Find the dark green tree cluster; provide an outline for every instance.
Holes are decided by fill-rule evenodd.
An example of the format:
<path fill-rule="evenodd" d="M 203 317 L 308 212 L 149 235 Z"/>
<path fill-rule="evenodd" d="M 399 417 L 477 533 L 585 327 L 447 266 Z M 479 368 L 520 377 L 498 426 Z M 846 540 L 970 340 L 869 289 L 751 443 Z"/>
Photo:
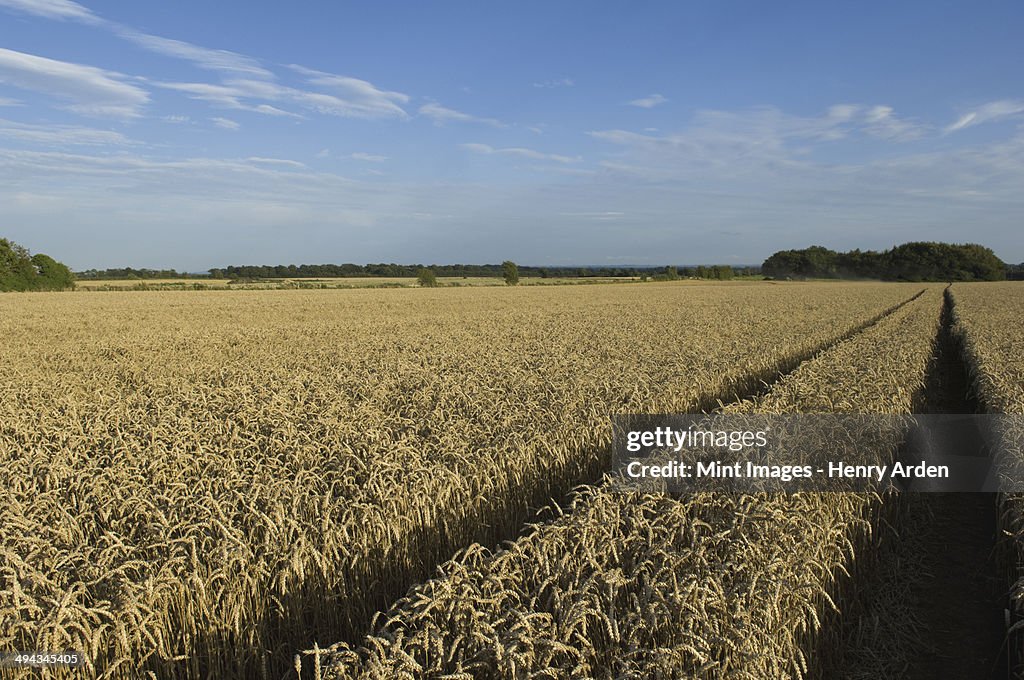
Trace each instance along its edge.
<path fill-rule="evenodd" d="M 124 267 L 126 268 L 110 268 L 102 270 L 92 269 L 74 273 L 78 279 L 89 280 L 129 280 L 197 278 L 186 272 L 180 272 L 174 269 L 153 269 Z M 202 274 L 201 279 L 206 277 Z"/>
<path fill-rule="evenodd" d="M 69 289 L 74 287 L 74 276 L 65 265 L 44 254 L 31 255 L 27 249 L 6 239 L 0 239 L 0 291 L 40 291 Z"/>
<path fill-rule="evenodd" d="M 517 264 L 512 261 L 505 261 L 502 265 L 503 278 L 506 285 L 513 286 L 518 285 L 519 281 L 519 269 Z"/>
<path fill-rule="evenodd" d="M 417 277 L 420 269 L 427 267 L 422 264 L 370 264 L 362 265 L 348 263 L 344 264 L 256 265 L 233 265 L 208 270 L 211 278 L 245 279 L 384 277 Z M 551 278 L 636 277 L 646 273 L 652 276 L 663 271 L 662 267 L 607 267 L 603 266 L 585 267 L 517 265 L 519 277 Z M 433 264 L 428 267 L 439 277 L 454 278 L 471 278 L 480 277 L 503 278 L 505 273 L 504 264 Z M 126 270 L 105 270 L 112 273 L 132 272 L 135 276 L 101 276 L 97 278 L 151 278 L 140 274 L 151 270 Z M 83 272 L 82 278 L 92 278 L 91 272 Z M 176 278 L 184 276 L 180 274 L 176 277 L 162 276 L 158 278 Z"/>
<path fill-rule="evenodd" d="M 838 252 L 819 246 L 814 246 L 801 250 L 777 251 L 762 264 L 763 275 L 779 278 L 787 277 L 808 278 L 856 278 L 911 281 L 983 281 L 1002 280 L 1006 278 L 1007 266 L 988 248 L 975 244 L 951 244 L 931 242 L 913 242 L 897 246 L 885 252 L 855 250 L 846 252 Z"/>
<path fill-rule="evenodd" d="M 666 266 L 663 271 L 654 274 L 654 281 L 673 281 L 682 278 L 687 279 L 692 278 L 722 280 L 730 280 L 737 275 L 752 275 L 759 273 L 753 268 L 742 268 L 738 271 L 729 265 L 714 265 L 710 266 L 700 265 L 695 267 L 686 267 Z"/>
<path fill-rule="evenodd" d="M 437 287 L 438 285 L 437 277 L 433 270 L 429 268 L 421 268 L 418 272 L 417 277 L 418 285 L 422 287 Z"/>

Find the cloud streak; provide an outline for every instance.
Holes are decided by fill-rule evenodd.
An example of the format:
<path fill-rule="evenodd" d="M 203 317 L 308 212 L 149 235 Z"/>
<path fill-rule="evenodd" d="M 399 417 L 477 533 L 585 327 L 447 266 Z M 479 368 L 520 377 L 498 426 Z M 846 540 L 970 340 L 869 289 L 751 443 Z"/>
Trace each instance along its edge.
<path fill-rule="evenodd" d="M 445 107 L 435 102 L 431 102 L 423 105 L 419 109 L 419 114 L 432 120 L 435 125 L 442 126 L 449 122 L 470 123 L 475 123 L 482 124 L 497 128 L 503 128 L 508 126 L 496 119 L 476 116 Z"/>
<path fill-rule="evenodd" d="M 15 10 L 19 12 L 56 20 L 72 20 L 87 23 L 97 23 L 102 21 L 87 8 L 70 0 L 0 0 L 0 6 Z"/>
<path fill-rule="evenodd" d="M 122 118 L 138 117 L 149 100 L 148 92 L 139 87 L 125 81 L 126 77 L 118 73 L 86 65 L 55 60 L 2 48 L 0 48 L 0 82 L 24 89 L 52 96 L 69 102 L 68 109 L 87 116 L 108 116 Z"/>
<path fill-rule="evenodd" d="M 272 116 L 295 117 L 299 115 L 266 102 L 289 102 L 325 115 L 368 119 L 409 117 L 401 105 L 409 102 L 409 95 L 381 89 L 366 80 L 318 71 L 297 65 L 288 66 L 311 85 L 324 91 L 310 91 L 277 84 L 275 75 L 255 58 L 230 51 L 204 47 L 184 41 L 149 34 L 98 16 L 87 8 L 70 0 L 0 0 L 0 7 L 51 19 L 78 21 L 100 27 L 145 50 L 163 56 L 186 61 L 201 69 L 219 72 L 226 79 L 220 84 L 193 82 L 157 83 L 161 87 L 181 92 L 194 99 L 206 101 L 216 106 L 250 111 Z M 245 99 L 263 100 L 257 103 L 242 101 Z"/>
<path fill-rule="evenodd" d="M 864 130 L 870 135 L 884 139 L 906 141 L 917 139 L 924 135 L 926 131 L 925 127 L 914 122 L 894 116 L 892 107 L 877 105 L 867 110 L 864 114 Z"/>
<path fill-rule="evenodd" d="M 375 163 L 380 163 L 389 160 L 387 156 L 371 154 L 362 152 L 354 152 L 349 155 L 351 159 Z"/>
<path fill-rule="evenodd" d="M 256 59 L 228 51 L 206 48 L 186 42 L 144 33 L 119 23 L 102 18 L 86 7 L 70 0 L 0 0 L 0 5 L 19 12 L 56 20 L 69 20 L 104 28 L 121 38 L 155 54 L 188 61 L 200 68 L 257 77 L 273 78 L 273 73 L 262 67 Z"/>
<path fill-rule="evenodd" d="M 270 81 L 241 79 L 228 80 L 223 84 L 191 82 L 156 82 L 155 86 L 180 92 L 191 98 L 208 102 L 219 107 L 249 111 L 274 116 L 302 117 L 297 114 L 266 103 L 271 102 L 298 106 L 319 114 L 350 118 L 372 119 L 407 118 L 405 111 L 393 102 L 407 98 L 404 94 L 381 91 L 366 81 L 338 76 L 339 90 L 346 90 L 346 96 L 307 91 Z"/>
<path fill-rule="evenodd" d="M 667 102 L 669 100 L 662 95 L 657 93 L 646 97 L 633 100 L 626 103 L 631 106 L 643 108 L 653 108 Z"/>
<path fill-rule="evenodd" d="M 221 128 L 234 131 L 240 129 L 240 125 L 238 122 L 231 119 L 220 117 L 215 117 L 210 119 L 216 126 Z"/>
<path fill-rule="evenodd" d="M 460 145 L 461 148 L 476 153 L 486 155 L 503 155 L 514 156 L 538 160 L 547 160 L 565 164 L 578 162 L 582 159 L 555 154 L 550 154 L 522 147 L 495 148 L 489 145 L 480 143 L 466 143 Z"/>
<path fill-rule="evenodd" d="M 143 33 L 111 22 L 104 22 L 119 36 L 151 52 L 164 56 L 188 61 L 203 69 L 224 72 L 230 74 L 239 74 L 251 77 L 273 78 L 273 73 L 262 67 L 256 59 L 228 51 L 206 48 L 186 42 Z"/>
<path fill-rule="evenodd" d="M 995 122 L 1018 116 L 1024 112 L 1024 101 L 1016 100 L 999 100 L 984 104 L 973 111 L 967 113 L 943 130 L 947 134 L 984 123 Z"/>
<path fill-rule="evenodd" d="M 404 93 L 382 90 L 366 80 L 319 71 L 296 65 L 290 65 L 293 70 L 306 77 L 307 83 L 332 92 L 337 100 L 343 102 L 350 112 L 358 117 L 375 118 L 405 118 L 409 116 L 399 104 L 409 103 L 410 97 Z"/>
<path fill-rule="evenodd" d="M 571 78 L 563 78 L 559 79 L 551 79 L 533 83 L 533 88 L 546 89 L 566 88 L 573 87 L 575 84 Z"/>
<path fill-rule="evenodd" d="M 644 134 L 622 129 L 595 130 L 587 133 L 591 138 L 620 147 L 624 150 L 617 158 L 603 161 L 604 168 L 642 174 L 647 166 L 654 175 L 683 172 L 703 172 L 721 167 L 737 168 L 746 174 L 756 165 L 799 165 L 806 162 L 800 155 L 816 148 L 825 148 L 828 143 L 851 137 L 867 138 L 900 143 L 922 139 L 935 132 L 933 127 L 897 116 L 892 107 L 881 105 L 836 104 L 828 108 L 824 115 L 808 117 L 785 114 L 774 107 L 762 107 L 744 111 L 703 110 L 697 113 L 686 127 L 677 132 L 665 134 Z"/>
<path fill-rule="evenodd" d="M 0 119 L 0 138 L 12 139 L 20 142 L 58 146 L 78 145 L 91 146 L 126 146 L 140 144 L 117 132 L 83 127 L 63 125 L 38 125 L 21 123 Z"/>
<path fill-rule="evenodd" d="M 295 160 L 263 157 L 250 157 L 244 160 L 249 163 L 254 163 L 275 166 L 296 168 L 303 169 L 308 168 L 305 164 Z"/>

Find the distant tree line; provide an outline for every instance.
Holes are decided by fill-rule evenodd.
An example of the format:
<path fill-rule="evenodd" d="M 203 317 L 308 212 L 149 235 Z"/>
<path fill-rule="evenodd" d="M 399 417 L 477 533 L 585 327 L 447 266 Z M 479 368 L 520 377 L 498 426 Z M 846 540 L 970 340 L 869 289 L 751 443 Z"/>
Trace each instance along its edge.
<path fill-rule="evenodd" d="M 665 281 L 688 279 L 728 280 L 737 277 L 767 276 L 777 278 L 856 278 L 917 281 L 1024 280 L 1024 264 L 1008 265 L 999 260 L 990 249 L 976 244 L 954 245 L 941 243 L 918 242 L 904 244 L 884 252 L 855 250 L 838 252 L 820 246 L 776 252 L 759 267 L 719 265 L 648 267 L 582 267 L 517 265 L 517 277 L 540 278 L 635 278 Z M 424 285 L 437 285 L 437 277 L 460 278 L 486 277 L 508 279 L 509 270 L 505 264 L 461 264 L 435 265 L 382 263 L 361 265 L 347 264 L 247 265 L 209 269 L 207 274 L 192 274 L 171 269 L 124 268 L 92 269 L 74 274 L 80 279 L 202 279 L 206 278 L 244 280 L 303 278 L 379 277 L 416 278 Z"/>
<path fill-rule="evenodd" d="M 846 252 L 838 252 L 819 246 L 814 246 L 800 250 L 787 250 L 774 253 L 762 264 L 762 273 L 768 277 L 829 278 L 860 278 L 911 281 L 983 281 L 1002 280 L 1008 277 L 1008 267 L 988 248 L 975 244 L 951 244 L 932 242 L 914 242 L 900 245 L 883 252 L 854 250 Z"/>
<path fill-rule="evenodd" d="M 75 287 L 74 277 L 71 271 L 63 264 L 42 253 L 33 255 L 25 248 L 6 239 L 0 239 L 0 291 L 35 291 L 62 290 Z"/>
<path fill-rule="evenodd" d="M 719 265 L 707 266 L 701 265 L 696 267 L 688 267 L 666 266 L 664 270 L 654 274 L 654 280 L 663 281 L 669 281 L 694 278 L 720 280 L 730 280 L 737 276 L 755 276 L 761 272 L 755 267 L 737 268 L 725 265 Z"/>
<path fill-rule="evenodd" d="M 422 269 L 429 269 L 438 277 L 480 277 L 505 278 L 509 272 L 506 264 L 458 264 L 426 266 L 422 264 L 370 264 L 362 265 L 347 263 L 343 264 L 259 265 L 229 266 L 209 270 L 209 277 L 235 279 L 301 278 L 373 277 L 418 277 Z M 517 265 L 517 276 L 536 278 L 638 277 L 647 276 L 657 278 L 666 274 L 667 269 L 663 267 L 578 267 L 553 266 L 549 267 Z M 733 276 L 752 275 L 759 273 L 756 267 L 733 268 L 720 266 L 671 267 L 679 278 L 729 278 Z M 111 271 L 151 271 L 147 270 L 106 270 Z"/>
<path fill-rule="evenodd" d="M 196 275 L 178 271 L 174 269 L 138 269 L 127 267 L 125 268 L 112 268 L 100 270 L 91 269 L 74 273 L 77 278 L 85 280 L 123 280 L 146 279 L 171 279 L 194 278 L 209 278 L 205 275 Z"/>

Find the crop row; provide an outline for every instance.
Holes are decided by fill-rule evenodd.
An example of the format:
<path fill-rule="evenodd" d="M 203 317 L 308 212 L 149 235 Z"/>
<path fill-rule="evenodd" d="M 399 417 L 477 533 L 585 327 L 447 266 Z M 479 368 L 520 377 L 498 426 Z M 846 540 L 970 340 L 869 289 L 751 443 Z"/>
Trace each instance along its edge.
<path fill-rule="evenodd" d="M 1021 284 L 1008 282 L 999 284 L 956 284 L 951 288 L 954 328 L 970 371 L 974 390 L 983 409 L 989 413 L 1024 415 L 1024 355 L 1021 351 L 1021 339 L 1024 328 L 1024 298 Z M 1004 488 L 1011 491 L 1000 495 L 1000 527 L 1004 538 L 1004 564 L 1011 602 L 1010 665 L 1015 678 L 1024 671 L 1024 572 L 1024 484 L 1024 417 L 1000 420 L 999 466 Z"/>
<path fill-rule="evenodd" d="M 568 511 L 494 553 L 476 545 L 443 567 L 442 576 L 417 587 L 376 620 L 372 631 L 357 647 L 342 643 L 309 651 L 297 661 L 322 678 L 739 678 L 798 677 L 823 660 L 812 657 L 822 640 L 822 623 L 833 608 L 832 598 L 854 585 L 843 574 L 868 555 L 873 529 L 890 509 L 881 495 L 865 493 L 729 494 L 710 492 L 680 496 L 636 491 L 625 493 L 607 479 L 605 484 L 583 488 Z M 758 398 L 725 409 L 730 413 L 908 413 L 925 378 L 939 321 L 940 291 L 933 287 L 915 302 L 800 367 Z M 902 441 L 903 431 L 883 430 L 856 443 L 876 457 L 891 460 Z M 820 440 L 807 443 L 822 447 L 833 442 Z"/>
<path fill-rule="evenodd" d="M 489 546 L 513 536 L 536 508 L 602 472 L 609 438 L 607 415 L 617 411 L 682 411 L 705 408 L 751 390 L 912 295 L 916 288 L 877 285 L 720 287 L 670 286 L 392 291 L 114 294 L 102 296 L 34 295 L 0 299 L 3 375 L 0 384 L 0 464 L 9 472 L 0 505 L 0 649 L 80 649 L 93 676 L 134 677 L 150 670 L 161 677 L 276 677 L 291 664 L 292 652 L 315 638 L 358 640 L 372 617 L 459 549 L 477 541 Z"/>

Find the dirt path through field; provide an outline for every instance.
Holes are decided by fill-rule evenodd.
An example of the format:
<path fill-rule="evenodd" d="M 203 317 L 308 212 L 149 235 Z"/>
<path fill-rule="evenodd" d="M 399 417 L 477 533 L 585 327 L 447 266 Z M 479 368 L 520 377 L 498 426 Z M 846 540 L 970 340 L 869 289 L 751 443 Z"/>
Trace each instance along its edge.
<path fill-rule="evenodd" d="M 855 621 L 845 621 L 845 652 L 839 670 L 829 677 L 873 678 L 1001 680 L 1007 678 L 1003 621 L 1004 595 L 995 558 L 997 534 L 997 505 L 993 493 L 905 493 L 898 526 L 884 529 L 879 566 L 872 580 L 864 584 L 852 609 L 861 612 Z M 977 404 L 969 394 L 969 379 L 960 349 L 950 331 L 949 302 L 943 309 L 942 328 L 936 340 L 936 356 L 916 412 L 927 414 L 978 413 Z"/>

